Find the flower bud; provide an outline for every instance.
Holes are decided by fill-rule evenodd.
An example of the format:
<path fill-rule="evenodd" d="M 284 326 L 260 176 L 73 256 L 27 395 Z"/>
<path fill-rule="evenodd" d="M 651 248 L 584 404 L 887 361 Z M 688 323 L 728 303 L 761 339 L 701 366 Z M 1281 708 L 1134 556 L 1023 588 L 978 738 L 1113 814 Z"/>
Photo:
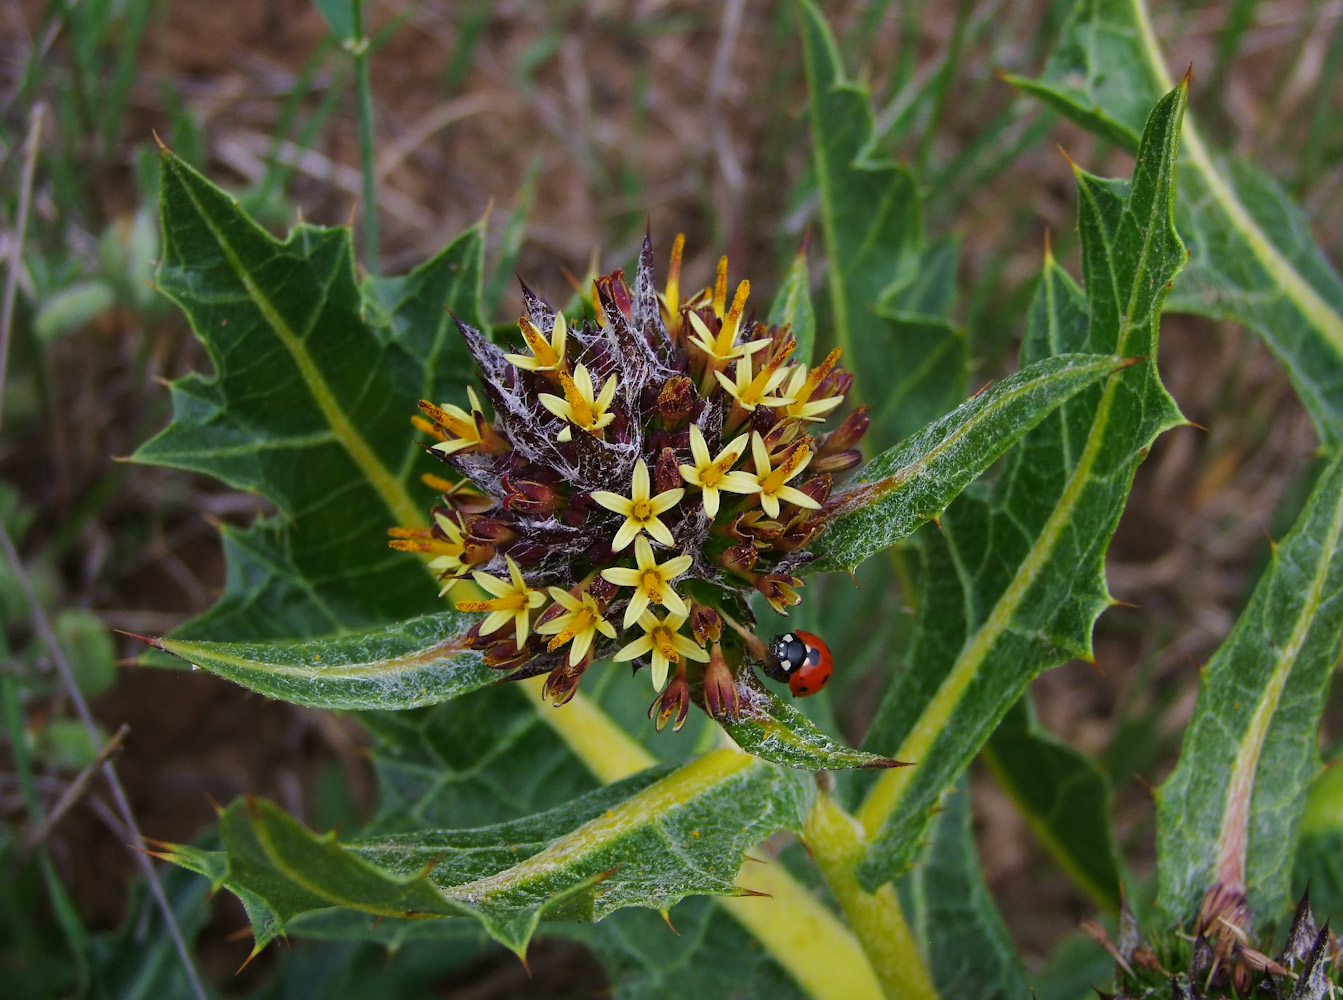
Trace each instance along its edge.
<path fill-rule="evenodd" d="M 657 397 L 656 408 L 664 423 L 669 428 L 678 426 L 689 418 L 695 407 L 696 400 L 693 381 L 685 375 L 675 375 L 668 379 Z"/>
<path fill-rule="evenodd" d="M 674 732 L 679 732 L 687 718 L 690 700 L 685 667 L 683 661 L 666 687 L 650 706 L 648 714 L 649 718 L 654 720 L 657 731 L 661 732 L 669 720 L 675 715 Z"/>
<path fill-rule="evenodd" d="M 503 499 L 505 509 L 513 512 L 535 515 L 547 514 L 561 507 L 564 503 L 564 498 L 555 487 L 545 483 L 532 480 L 517 480 L 506 474 L 501 479 L 501 483 L 506 492 Z"/>
<path fill-rule="evenodd" d="M 832 431 L 821 439 L 817 453 L 822 456 L 853 448 L 868 430 L 870 422 L 867 406 L 860 406 L 851 413 Z"/>
<path fill-rule="evenodd" d="M 706 665 L 703 679 L 705 708 L 713 718 L 736 718 L 740 709 L 740 698 L 735 679 L 723 656 L 720 645 L 715 644 L 711 652 L 710 659 Z"/>
<path fill-rule="evenodd" d="M 722 631 L 722 620 L 717 611 L 712 608 L 697 602 L 692 602 L 689 620 L 691 632 L 702 647 L 710 642 L 716 642 L 720 639 Z"/>
<path fill-rule="evenodd" d="M 576 665 L 570 665 L 566 657 L 561 661 L 560 665 L 551 670 L 543 687 L 542 696 L 558 709 L 573 698 L 582 676 L 591 662 L 590 654 Z"/>
<path fill-rule="evenodd" d="M 797 605 L 802 600 L 795 589 L 802 586 L 802 580 L 798 577 L 786 574 L 751 574 L 751 583 L 761 593 L 776 612 L 786 615 L 786 607 Z"/>
<path fill-rule="evenodd" d="M 679 463 L 674 452 L 668 447 L 663 447 L 659 454 L 653 470 L 653 477 L 654 490 L 659 493 L 681 487 L 682 483 L 679 467 Z"/>
<path fill-rule="evenodd" d="M 861 452 L 856 449 L 849 449 L 823 455 L 811 463 L 809 467 L 813 472 L 838 473 L 846 471 L 857 466 L 862 460 Z"/>
<path fill-rule="evenodd" d="M 719 562 L 727 571 L 748 576 L 758 561 L 758 552 L 753 542 L 745 541 L 729 547 L 719 557 Z"/>

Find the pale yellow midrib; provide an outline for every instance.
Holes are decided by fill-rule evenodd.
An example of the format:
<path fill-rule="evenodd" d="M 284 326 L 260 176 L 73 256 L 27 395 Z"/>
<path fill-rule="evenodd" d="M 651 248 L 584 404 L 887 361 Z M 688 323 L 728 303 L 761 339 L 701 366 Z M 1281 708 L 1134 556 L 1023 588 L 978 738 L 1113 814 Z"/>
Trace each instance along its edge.
<path fill-rule="evenodd" d="M 300 339 L 284 320 L 267 297 L 254 282 L 231 245 L 187 185 L 183 183 L 180 187 L 191 201 L 201 220 L 211 233 L 251 300 L 293 359 L 307 388 L 335 437 L 402 525 L 419 526 L 425 523 L 424 515 L 403 487 L 384 466 L 341 410 Z"/>
<path fill-rule="evenodd" d="M 1335 556 L 1343 526 L 1343 504 L 1336 503 L 1332 522 L 1304 603 L 1287 643 L 1282 647 L 1263 695 L 1256 707 L 1236 755 L 1228 787 L 1227 806 L 1218 840 L 1215 870 L 1219 878 L 1244 888 L 1246 850 L 1248 842 L 1249 800 L 1253 792 L 1256 771 L 1266 737 L 1287 682 L 1306 637 Z"/>
<path fill-rule="evenodd" d="M 1192 120 L 1186 115 L 1183 133 L 1188 158 L 1198 168 L 1214 197 L 1226 213 L 1231 224 L 1245 240 L 1257 260 L 1295 303 L 1310 323 L 1317 328 L 1338 354 L 1343 355 L 1343 318 L 1272 244 L 1251 216 L 1213 162 L 1211 154 Z M 1156 77 L 1157 86 L 1165 93 L 1174 88 L 1143 0 L 1132 0 L 1135 17 L 1149 64 Z"/>
<path fill-rule="evenodd" d="M 894 755 L 896 759 L 916 764 L 925 759 L 969 685 L 978 674 L 980 665 L 992 645 L 1011 623 L 1021 602 L 1053 551 L 1086 484 L 1099 453 L 1115 391 L 1115 380 L 1106 383 L 1091 434 L 1067 487 L 1048 522 L 990 615 L 978 629 L 973 639 L 963 650 L 910 733 Z M 885 820 L 897 807 L 917 768 L 900 768 L 887 771 L 877 780 L 856 814 L 869 840 L 875 838 Z"/>

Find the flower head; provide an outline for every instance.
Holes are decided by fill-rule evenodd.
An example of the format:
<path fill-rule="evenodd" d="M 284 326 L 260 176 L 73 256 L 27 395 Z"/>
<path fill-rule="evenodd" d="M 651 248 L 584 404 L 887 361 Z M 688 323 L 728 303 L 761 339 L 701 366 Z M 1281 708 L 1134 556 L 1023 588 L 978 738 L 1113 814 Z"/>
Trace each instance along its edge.
<path fill-rule="evenodd" d="M 567 325 L 563 314 L 556 314 L 552 324 L 551 338 L 548 342 L 529 318 L 525 316 L 519 319 L 519 327 L 527 344 L 532 351 L 532 356 L 513 354 L 505 354 L 505 359 L 512 363 L 515 367 L 531 371 L 549 371 L 558 369 L 564 364 L 567 342 Z"/>
<path fill-rule="evenodd" d="M 736 712 L 735 687 L 763 645 L 738 638 L 756 623 L 751 603 L 756 594 L 781 614 L 800 599 L 798 570 L 814 557 L 807 547 L 824 528 L 833 480 L 858 465 L 857 443 L 868 423 L 861 408 L 826 431 L 852 380 L 837 365 L 837 350 L 810 370 L 799 359 L 789 330 L 755 321 L 748 307 L 750 282 L 740 281 L 729 300 L 727 259 L 720 260 L 712 285 L 687 293 L 680 274 L 683 240 L 678 236 L 665 292 L 656 293 L 651 245 L 646 241 L 630 284 L 620 270 L 594 279 L 591 318 L 564 317 L 524 287 L 520 329 L 525 351 L 507 354 L 470 325 L 458 324 L 481 376 L 481 395 L 468 391 L 469 407 L 423 402 L 414 424 L 435 439 L 429 450 L 451 473 L 423 479 L 442 495 L 427 527 L 392 528 L 391 547 L 423 555 L 445 594 L 473 579 L 486 593 L 479 599 L 456 593 L 458 609 L 482 614 L 466 637 L 487 663 L 520 678 L 546 673 L 545 696 L 558 706 L 572 698 L 593 661 L 619 658 L 647 668 L 660 695 L 652 713 L 657 723 L 681 725 L 690 700 L 721 715 Z"/>
<path fill-rule="evenodd" d="M 755 478 L 760 490 L 760 501 L 762 509 L 773 519 L 779 516 L 781 501 L 814 510 L 822 508 L 819 503 L 801 491 L 785 484 L 804 469 L 810 458 L 809 446 L 798 442 L 788 448 L 777 467 L 773 466 L 770 454 L 759 432 L 754 432 L 751 439 L 752 454 L 756 470 Z"/>
<path fill-rule="evenodd" d="M 746 449 L 748 438 L 743 434 L 724 447 L 716 458 L 711 458 L 704 435 L 698 426 L 691 425 L 689 432 L 693 464 L 679 465 L 680 476 L 688 483 L 701 489 L 704 512 L 712 519 L 718 513 L 720 502 L 719 492 L 723 490 L 743 494 L 758 492 L 761 487 L 750 474 L 743 471 L 729 471 Z"/>

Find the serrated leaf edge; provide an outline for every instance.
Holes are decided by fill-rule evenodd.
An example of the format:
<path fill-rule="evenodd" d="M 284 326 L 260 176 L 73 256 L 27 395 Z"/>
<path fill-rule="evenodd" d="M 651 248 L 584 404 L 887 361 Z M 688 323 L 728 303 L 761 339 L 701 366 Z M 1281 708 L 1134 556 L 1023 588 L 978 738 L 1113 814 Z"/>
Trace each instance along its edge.
<path fill-rule="evenodd" d="M 424 513 L 350 422 L 335 400 L 298 334 L 289 326 L 273 303 L 255 283 L 233 247 L 197 198 L 190 182 L 200 176 L 174 154 L 164 151 L 165 174 L 172 170 L 183 171 L 185 178 L 178 178 L 180 188 L 197 213 L 203 225 L 211 234 L 254 305 L 293 359 L 315 403 L 330 427 L 334 438 L 362 471 L 399 522 L 411 527 L 425 524 Z M 273 245 L 281 244 L 243 213 L 244 224 L 251 225 Z M 351 252 L 342 256 L 352 268 L 352 245 Z M 314 320 L 321 310 L 313 310 Z"/>

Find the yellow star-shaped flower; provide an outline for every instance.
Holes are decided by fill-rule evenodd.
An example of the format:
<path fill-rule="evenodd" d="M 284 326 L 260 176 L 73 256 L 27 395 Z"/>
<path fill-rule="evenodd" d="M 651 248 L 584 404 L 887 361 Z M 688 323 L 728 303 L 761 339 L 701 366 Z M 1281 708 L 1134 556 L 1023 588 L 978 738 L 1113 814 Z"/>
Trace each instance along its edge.
<path fill-rule="evenodd" d="M 684 554 L 675 557 L 662 564 L 658 564 L 649 542 L 641 535 L 635 541 L 636 568 L 615 567 L 602 570 L 603 578 L 616 585 L 636 588 L 624 616 L 622 628 L 629 629 L 650 604 L 661 605 L 682 616 L 689 615 L 689 609 L 685 602 L 671 587 L 671 582 L 688 570 L 693 561 L 692 555 Z"/>
<path fill-rule="evenodd" d="M 752 358 L 748 355 L 738 359 L 735 366 L 735 381 L 729 380 L 723 372 L 715 371 L 714 376 L 742 409 L 751 412 L 759 405 L 774 406 L 785 406 L 793 402 L 792 398 L 769 395 L 789 373 L 779 367 L 793 348 L 791 344 L 778 354 L 756 376 L 752 374 Z"/>
<path fill-rule="evenodd" d="M 811 455 L 809 446 L 801 445 L 789 451 L 782 465 L 776 469 L 771 468 L 769 453 L 759 433 L 753 431 L 751 442 L 753 458 L 756 469 L 755 478 L 760 487 L 762 508 L 772 518 L 778 518 L 781 501 L 789 502 L 808 509 L 820 509 L 820 503 L 798 490 L 785 484 L 803 470 L 810 460 Z"/>
<path fill-rule="evenodd" d="M 549 343 L 528 317 L 519 318 L 519 327 L 533 356 L 514 354 L 505 354 L 505 358 L 516 367 L 533 371 L 549 371 L 558 369 L 563 365 L 566 349 L 566 339 L 567 325 L 564 316 L 557 313 L 554 318 Z"/>
<path fill-rule="evenodd" d="M 558 375 L 565 392 L 565 397 L 544 393 L 539 394 L 540 401 L 553 414 L 595 435 L 614 420 L 615 414 L 609 411 L 618 383 L 617 375 L 613 374 L 606 380 L 599 395 L 594 395 L 594 386 L 591 375 L 585 365 L 578 363 L 572 376 L 563 368 L 558 369 Z M 561 442 L 570 441 L 572 428 L 566 425 L 557 436 Z"/>
<path fill-rule="evenodd" d="M 680 501 L 686 491 L 682 488 L 675 488 L 652 496 L 650 479 L 647 467 L 642 458 L 634 466 L 631 493 L 628 498 L 610 491 L 594 491 L 591 497 L 602 506 L 626 517 L 612 542 L 612 551 L 619 552 L 626 548 L 635 537 L 645 531 L 665 546 L 672 546 L 674 541 L 670 531 L 658 516 Z"/>
<path fill-rule="evenodd" d="M 837 395 L 812 402 L 811 398 L 817 388 L 833 368 L 840 354 L 840 348 L 836 347 L 829 354 L 822 364 L 808 372 L 804 365 L 794 365 L 788 384 L 782 392 L 791 399 L 787 406 L 786 415 L 791 418 L 806 421 L 819 421 L 842 403 L 843 396 Z"/>
<path fill-rule="evenodd" d="M 449 455 L 466 448 L 483 443 L 476 417 L 484 414 L 474 388 L 468 387 L 467 391 L 471 406 L 471 414 L 457 406 L 450 404 L 433 405 L 424 401 L 420 403 L 421 408 L 432 420 L 455 437 L 442 441 L 433 445 L 431 449 Z"/>
<path fill-rule="evenodd" d="M 745 303 L 749 294 L 750 282 L 742 281 L 738 287 L 731 307 L 722 319 L 717 335 L 712 334 L 696 312 L 687 313 L 693 332 L 688 341 L 709 356 L 714 367 L 729 360 L 747 355 L 767 346 L 768 342 L 764 340 L 735 344 Z M 720 279 L 725 282 L 725 275 L 720 275 Z"/>
<path fill-rule="evenodd" d="M 547 649 L 552 651 L 571 642 L 568 661 L 571 666 L 577 665 L 589 651 L 598 631 L 612 639 L 616 638 L 616 630 L 603 616 L 595 600 L 590 593 L 584 592 L 580 601 L 564 590 L 554 586 L 547 588 L 551 598 L 566 609 L 565 613 L 538 626 L 536 630 L 540 634 L 553 636 L 547 644 Z"/>
<path fill-rule="evenodd" d="M 516 563 L 511 556 L 505 556 L 511 580 L 504 580 L 483 571 L 472 572 L 472 578 L 481 588 L 494 595 L 492 599 L 482 601 L 468 600 L 455 603 L 458 610 L 474 612 L 491 612 L 480 626 L 480 635 L 488 635 L 502 628 L 511 618 L 515 624 L 517 648 L 521 649 L 528 635 L 530 611 L 544 603 L 546 594 L 527 586 Z"/>
<path fill-rule="evenodd" d="M 616 653 L 612 660 L 627 661 L 648 653 L 652 653 L 652 682 L 655 689 L 660 691 L 665 684 L 670 664 L 679 661 L 682 656 L 698 662 L 707 662 L 710 654 L 700 647 L 690 638 L 678 632 L 686 620 L 685 616 L 670 611 L 665 619 L 660 619 L 650 610 L 646 610 L 639 618 L 638 623 L 645 631 L 644 635 L 628 644 Z"/>
<path fill-rule="evenodd" d="M 690 442 L 694 465 L 681 465 L 678 470 L 685 481 L 701 489 L 704 510 L 710 518 L 716 517 L 720 504 L 720 490 L 746 494 L 760 491 L 760 486 L 750 474 L 742 471 L 729 471 L 743 453 L 748 443 L 748 437 L 743 433 L 721 450 L 717 458 L 711 458 L 706 441 L 699 427 L 693 424 L 690 427 Z"/>

